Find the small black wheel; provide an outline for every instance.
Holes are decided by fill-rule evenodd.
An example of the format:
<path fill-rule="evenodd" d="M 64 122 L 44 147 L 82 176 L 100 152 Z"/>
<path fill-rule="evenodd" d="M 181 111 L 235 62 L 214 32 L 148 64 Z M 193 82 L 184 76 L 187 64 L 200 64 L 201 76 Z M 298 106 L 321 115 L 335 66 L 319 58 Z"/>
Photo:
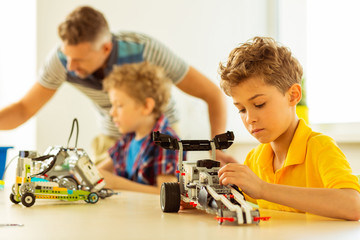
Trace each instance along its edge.
<path fill-rule="evenodd" d="M 161 187 L 160 200 L 162 212 L 178 212 L 180 208 L 180 199 L 181 201 L 180 194 L 180 188 L 179 183 L 175 182 L 172 182 L 168 183 L 163 183 Z"/>
<path fill-rule="evenodd" d="M 21 202 L 15 199 L 15 195 L 12 193 L 11 192 L 10 197 L 11 202 L 13 202 L 14 204 L 18 204 Z"/>
<path fill-rule="evenodd" d="M 88 196 L 88 198 L 86 202 L 94 204 L 98 202 L 99 198 L 99 195 L 97 193 L 93 192 L 91 192 Z"/>
<path fill-rule="evenodd" d="M 35 195 L 33 193 L 27 192 L 22 195 L 21 200 L 22 204 L 27 207 L 32 207 L 30 206 L 34 205 L 35 201 Z"/>

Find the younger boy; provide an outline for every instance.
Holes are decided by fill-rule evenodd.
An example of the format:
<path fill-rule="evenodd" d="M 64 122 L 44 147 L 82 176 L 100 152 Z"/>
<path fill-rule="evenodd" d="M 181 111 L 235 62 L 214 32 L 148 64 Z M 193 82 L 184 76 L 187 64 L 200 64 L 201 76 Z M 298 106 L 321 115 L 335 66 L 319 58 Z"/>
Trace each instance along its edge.
<path fill-rule="evenodd" d="M 230 54 L 226 65 L 220 64 L 221 86 L 226 94 L 232 97 L 235 105 L 246 128 L 261 144 L 249 153 L 244 164 L 231 163 L 218 170 L 221 184 L 235 184 L 256 201 L 260 208 L 266 208 L 286 211 L 307 212 L 324 216 L 352 220 L 360 220 L 360 188 L 357 178 L 351 174 L 351 169 L 344 155 L 333 140 L 329 137 L 312 131 L 306 124 L 303 119 L 298 119 L 295 109 L 302 96 L 301 82 L 302 74 L 302 67 L 287 48 L 279 45 L 271 38 L 264 38 L 256 37 L 252 40 L 234 49 Z"/>
<path fill-rule="evenodd" d="M 156 131 L 177 137 L 175 133 L 170 127 L 167 119 L 162 114 L 169 100 L 171 82 L 165 75 L 162 69 L 147 62 L 132 64 L 127 64 L 120 66 L 114 66 L 113 71 L 104 81 L 104 88 L 108 93 L 112 107 L 110 111 L 113 121 L 122 135 L 115 145 L 109 151 L 110 157 L 98 166 L 101 173 L 102 173 L 109 188 L 151 193 L 159 193 L 162 182 L 177 181 L 175 174 L 177 163 L 177 155 L 175 151 L 166 150 L 154 144 L 151 138 L 151 132 Z"/>

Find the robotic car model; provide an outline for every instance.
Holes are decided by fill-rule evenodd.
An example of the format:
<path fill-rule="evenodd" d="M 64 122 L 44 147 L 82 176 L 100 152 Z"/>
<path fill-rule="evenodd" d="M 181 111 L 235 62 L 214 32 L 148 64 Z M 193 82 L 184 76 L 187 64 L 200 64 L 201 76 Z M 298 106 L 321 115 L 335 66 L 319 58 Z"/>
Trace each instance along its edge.
<path fill-rule="evenodd" d="M 39 174 L 33 171 L 36 166 L 36 162 L 30 157 L 31 153 L 24 151 L 20 151 L 20 158 L 19 156 L 16 172 L 16 182 L 13 186 L 12 192 L 10 195 L 10 199 L 13 203 L 17 204 L 21 202 L 25 207 L 31 207 L 35 203 L 35 199 L 57 199 L 70 201 L 74 201 L 83 200 L 89 203 L 95 203 L 99 200 L 99 196 L 96 192 L 92 192 L 83 190 L 77 190 L 69 189 L 65 187 L 59 185 L 58 183 L 49 181 L 43 178 L 38 178 Z"/>
<path fill-rule="evenodd" d="M 178 168 L 179 180 L 177 183 L 163 183 L 161 187 L 160 200 L 162 212 L 178 212 L 180 208 L 180 201 L 186 202 L 200 210 L 204 210 L 209 213 L 217 215 L 216 219 L 221 224 L 225 222 L 236 224 L 257 224 L 261 220 L 259 210 L 253 208 L 246 202 L 242 193 L 236 186 L 225 186 L 219 184 L 218 170 L 220 169 L 220 164 L 216 159 L 215 153 L 216 149 L 226 149 L 231 146 L 234 139 L 233 132 L 228 131 L 227 133 L 216 135 L 213 140 L 186 140 L 178 141 L 177 139 L 159 132 L 153 132 L 153 141 L 158 145 L 166 149 L 179 150 L 179 156 Z M 183 162 L 183 151 L 211 151 L 212 159 L 197 160 L 196 162 Z"/>
<path fill-rule="evenodd" d="M 76 123 L 77 129 L 75 148 L 66 148 L 59 146 L 49 147 L 42 156 L 33 151 L 20 151 L 18 160 L 16 181 L 10 198 L 12 202 L 17 203 L 21 202 L 26 206 L 32 206 L 36 198 L 47 198 L 68 200 L 69 201 L 84 200 L 91 203 L 97 203 L 98 197 L 103 198 L 111 196 L 115 194 L 112 190 L 104 188 L 105 184 L 104 179 L 90 159 L 86 152 L 82 149 L 77 147 L 79 128 L 77 119 L 74 118 L 68 143 L 68 147 Z"/>
<path fill-rule="evenodd" d="M 45 151 L 44 155 L 37 157 L 37 153 L 32 153 L 34 157 L 28 156 L 34 161 L 39 162 L 39 175 L 50 181 L 58 183 L 60 187 L 63 187 L 74 190 L 78 190 L 78 189 L 98 192 L 105 186 L 105 182 L 101 175 L 84 150 L 79 148 L 66 148 L 59 146 L 51 146 Z"/>

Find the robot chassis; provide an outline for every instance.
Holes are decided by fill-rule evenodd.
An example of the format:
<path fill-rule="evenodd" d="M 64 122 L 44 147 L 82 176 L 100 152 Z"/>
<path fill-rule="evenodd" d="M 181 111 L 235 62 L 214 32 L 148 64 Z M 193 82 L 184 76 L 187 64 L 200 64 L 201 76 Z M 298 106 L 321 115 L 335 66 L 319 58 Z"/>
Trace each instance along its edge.
<path fill-rule="evenodd" d="M 68 142 L 68 146 L 75 126 L 77 127 L 77 132 L 76 137 L 75 148 L 66 148 L 59 146 L 51 146 L 45 151 L 44 155 L 40 156 L 34 151 L 20 151 L 16 171 L 16 180 L 9 198 L 13 203 L 17 204 L 21 202 L 25 207 L 31 207 L 37 198 L 44 199 L 57 199 L 69 201 L 74 201 L 83 200 L 89 203 L 96 203 L 99 198 L 105 198 L 115 194 L 112 190 L 104 188 L 105 182 L 103 178 L 87 154 L 83 149 L 77 147 L 79 128 L 77 119 L 74 118 Z"/>
<path fill-rule="evenodd" d="M 158 145 L 166 149 L 175 150 L 179 150 L 178 175 L 179 173 L 178 182 L 163 183 L 161 187 L 160 200 L 161 208 L 163 212 L 178 212 L 180 208 L 180 200 L 200 210 L 204 210 L 208 213 L 217 215 L 216 220 L 221 224 L 225 222 L 237 225 L 250 224 L 258 224 L 260 220 L 267 220 L 260 217 L 259 210 L 253 208 L 246 202 L 242 193 L 236 186 L 225 186 L 219 184 L 218 170 L 220 169 L 220 162 L 216 161 L 216 157 L 215 153 L 216 149 L 226 149 L 232 145 L 234 138 L 233 132 L 228 131 L 227 133 L 217 135 L 211 140 L 185 140 L 179 141 L 174 137 L 157 132 L 153 132 L 153 141 Z M 195 162 L 183 162 L 183 151 L 211 151 L 211 159 L 198 160 Z"/>
<path fill-rule="evenodd" d="M 102 191 L 106 183 L 83 149 L 78 149 L 58 147 L 49 147 L 47 152 L 53 154 L 46 154 L 39 157 L 36 152 L 30 151 L 20 151 L 16 171 L 16 180 L 9 198 L 13 203 L 17 204 L 21 202 L 25 207 L 30 207 L 34 204 L 36 199 L 56 199 L 68 201 L 74 201 L 83 200 L 89 203 L 97 203 L 99 196 L 103 199 L 107 194 Z"/>

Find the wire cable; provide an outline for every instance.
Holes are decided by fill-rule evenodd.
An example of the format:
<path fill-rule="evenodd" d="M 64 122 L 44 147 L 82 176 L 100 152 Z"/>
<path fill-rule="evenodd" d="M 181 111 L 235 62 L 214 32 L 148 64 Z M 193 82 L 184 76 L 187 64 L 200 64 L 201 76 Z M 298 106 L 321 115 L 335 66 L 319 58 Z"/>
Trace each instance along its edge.
<path fill-rule="evenodd" d="M 73 133 L 74 127 L 75 123 L 77 128 L 76 137 L 75 144 L 75 148 L 77 148 L 78 137 L 79 133 L 79 126 L 78 121 L 75 117 L 72 124 L 72 126 L 69 138 L 67 144 L 67 148 L 69 148 L 69 143 L 71 139 Z"/>

